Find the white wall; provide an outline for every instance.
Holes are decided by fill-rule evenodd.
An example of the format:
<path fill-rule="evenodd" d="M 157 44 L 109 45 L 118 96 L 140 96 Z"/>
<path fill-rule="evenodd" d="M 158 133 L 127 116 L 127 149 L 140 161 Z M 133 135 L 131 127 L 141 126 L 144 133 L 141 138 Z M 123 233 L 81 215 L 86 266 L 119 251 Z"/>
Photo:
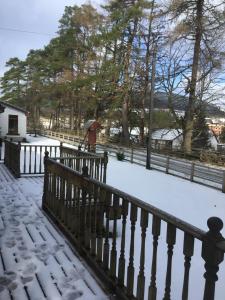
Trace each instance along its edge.
<path fill-rule="evenodd" d="M 15 109 L 9 107 L 5 107 L 5 111 L 2 113 L 0 113 L 0 136 L 3 137 L 7 136 L 7 135 L 8 131 L 8 121 L 9 115 L 18 115 L 18 131 L 19 135 L 13 136 L 8 136 L 8 137 L 12 138 L 16 140 L 20 140 L 26 137 L 27 122 L 27 118 L 25 114 L 25 113 L 19 111 Z"/>

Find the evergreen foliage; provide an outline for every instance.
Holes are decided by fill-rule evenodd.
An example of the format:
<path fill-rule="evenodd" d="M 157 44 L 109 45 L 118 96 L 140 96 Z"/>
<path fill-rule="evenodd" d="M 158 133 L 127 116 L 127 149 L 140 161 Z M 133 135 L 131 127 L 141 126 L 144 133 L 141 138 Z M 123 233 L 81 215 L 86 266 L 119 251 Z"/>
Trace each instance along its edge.
<path fill-rule="evenodd" d="M 201 108 L 198 113 L 194 121 L 193 133 L 192 146 L 193 148 L 202 149 L 206 149 L 210 147 L 210 140 L 209 129 L 206 123 L 204 110 L 205 109 Z"/>
<path fill-rule="evenodd" d="M 192 138 L 194 146 L 197 135 L 193 126 L 194 115 L 198 109 L 198 104 L 213 100 L 217 75 L 222 73 L 224 67 L 221 60 L 225 52 L 221 41 L 224 37 L 223 32 L 225 22 L 224 6 L 220 5 L 221 0 L 215 6 L 213 0 L 195 0 L 191 1 L 177 0 L 166 0 L 166 6 L 159 0 L 108 0 L 103 13 L 99 12 L 90 4 L 67 6 L 59 22 L 58 35 L 50 41 L 44 49 L 30 51 L 24 61 L 12 57 L 6 64 L 8 68 L 1 80 L 2 99 L 25 107 L 30 113 L 33 127 L 39 127 L 41 114 L 48 116 L 54 128 L 69 128 L 73 130 L 80 130 L 82 124 L 88 119 L 99 119 L 106 120 L 108 127 L 115 124 L 123 129 L 122 135 L 124 142 L 129 143 L 129 131 L 134 127 L 139 127 L 141 134 L 140 140 L 144 141 L 144 129 L 150 121 L 148 113 L 146 109 L 150 95 L 153 90 L 150 83 L 153 76 L 153 52 L 156 51 L 156 64 L 155 85 L 157 90 L 166 92 L 169 100 L 170 113 L 158 112 L 153 113 L 151 122 L 155 128 L 170 127 L 182 127 L 185 133 L 188 127 L 194 134 Z M 189 100 L 186 108 L 185 118 L 178 117 L 174 108 L 174 95 L 179 92 L 186 95 Z M 200 23 L 197 17 L 199 8 L 203 16 Z M 133 100 L 134 95 L 138 95 L 138 107 Z M 196 36 L 200 37 L 196 43 Z M 171 26 L 171 20 L 175 26 Z M 200 27 L 201 33 L 197 31 Z"/>

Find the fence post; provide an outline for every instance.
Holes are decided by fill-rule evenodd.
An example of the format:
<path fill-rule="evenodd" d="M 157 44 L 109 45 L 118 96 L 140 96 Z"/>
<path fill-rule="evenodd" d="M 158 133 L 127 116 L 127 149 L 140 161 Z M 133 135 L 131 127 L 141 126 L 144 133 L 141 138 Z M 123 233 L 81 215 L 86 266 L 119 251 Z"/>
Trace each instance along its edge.
<path fill-rule="evenodd" d="M 169 174 L 169 170 L 170 158 L 171 157 L 167 156 L 166 165 L 166 174 Z"/>
<path fill-rule="evenodd" d="M 225 193 L 225 170 L 223 173 L 222 187 L 222 192 Z"/>
<path fill-rule="evenodd" d="M 225 240 L 220 232 L 223 228 L 223 224 L 222 220 L 216 217 L 212 217 L 208 219 L 207 223 L 209 230 L 206 234 L 202 244 L 202 257 L 205 261 L 205 269 L 206 271 L 204 275 L 205 281 L 204 297 L 203 300 L 214 300 L 215 294 L 215 284 L 218 279 L 217 273 L 219 269 L 219 264 L 223 261 L 224 257 L 224 252 L 216 247 L 216 244 Z"/>
<path fill-rule="evenodd" d="M 133 160 L 134 150 L 132 145 L 131 150 L 131 159 L 130 160 L 132 164 L 133 162 Z"/>
<path fill-rule="evenodd" d="M 194 174 L 195 168 L 195 164 L 194 161 L 191 165 L 191 169 L 190 180 L 192 183 L 194 180 Z"/>

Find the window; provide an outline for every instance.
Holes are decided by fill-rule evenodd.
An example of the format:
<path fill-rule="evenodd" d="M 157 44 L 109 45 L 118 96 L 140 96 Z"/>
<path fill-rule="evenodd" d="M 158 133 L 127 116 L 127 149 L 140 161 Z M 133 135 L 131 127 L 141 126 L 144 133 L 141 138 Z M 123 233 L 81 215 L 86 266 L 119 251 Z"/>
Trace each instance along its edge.
<path fill-rule="evenodd" d="M 9 115 L 8 128 L 8 134 L 11 135 L 18 135 L 18 115 Z"/>

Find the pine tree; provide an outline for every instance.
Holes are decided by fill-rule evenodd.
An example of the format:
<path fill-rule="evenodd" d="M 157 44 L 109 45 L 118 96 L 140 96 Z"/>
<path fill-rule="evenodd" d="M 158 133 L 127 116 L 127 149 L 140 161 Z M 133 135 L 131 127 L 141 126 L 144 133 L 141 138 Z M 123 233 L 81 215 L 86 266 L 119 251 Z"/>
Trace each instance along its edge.
<path fill-rule="evenodd" d="M 195 148 L 202 149 L 206 149 L 210 147 L 210 140 L 209 129 L 206 123 L 205 116 L 204 108 L 202 106 L 199 110 L 199 111 L 194 120 L 193 132 L 192 139 L 192 147 Z"/>

